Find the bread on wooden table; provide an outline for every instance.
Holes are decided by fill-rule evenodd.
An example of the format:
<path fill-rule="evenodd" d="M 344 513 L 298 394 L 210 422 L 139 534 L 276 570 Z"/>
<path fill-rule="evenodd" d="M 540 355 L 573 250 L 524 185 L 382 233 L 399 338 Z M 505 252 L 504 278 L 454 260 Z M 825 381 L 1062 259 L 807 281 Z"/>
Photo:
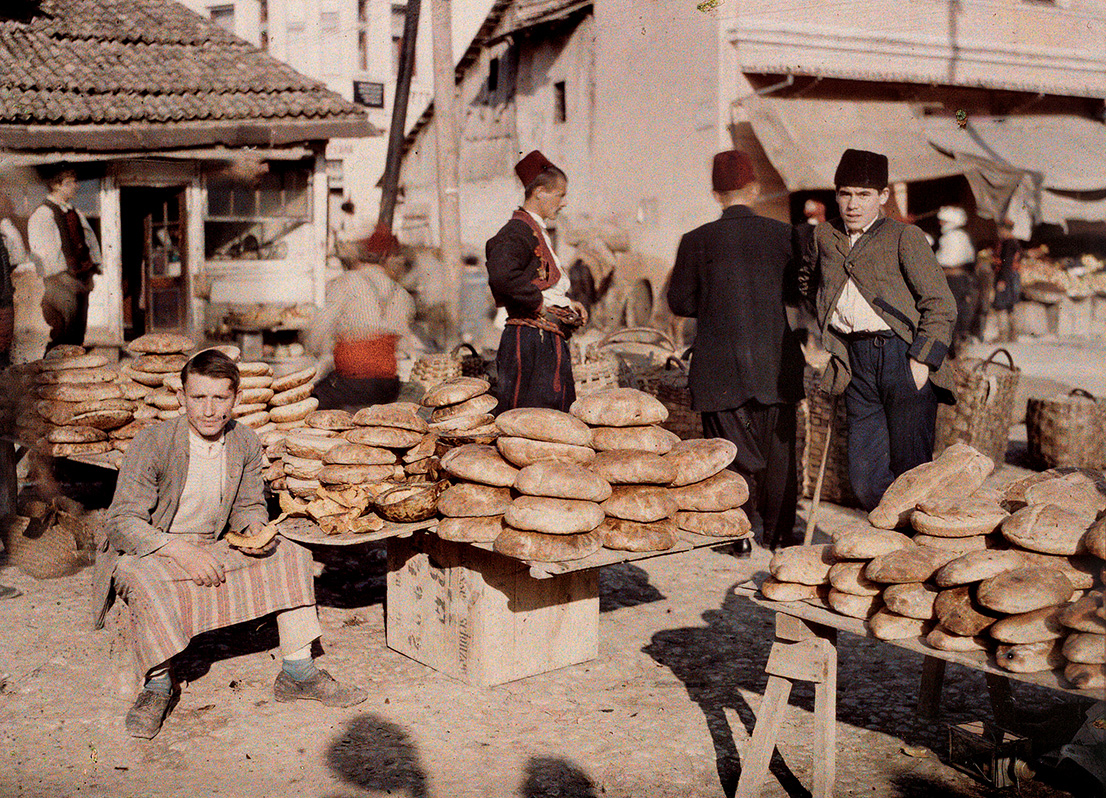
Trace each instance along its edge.
<path fill-rule="evenodd" d="M 494 542 L 507 528 L 503 521 L 503 515 L 494 516 L 455 517 L 447 517 L 440 520 L 436 532 L 439 537 L 448 541 L 472 543 L 477 542 Z"/>
<path fill-rule="evenodd" d="M 480 444 L 467 444 L 459 447 L 452 448 L 441 457 L 441 467 L 450 475 L 458 479 L 495 486 L 508 487 L 514 486 L 519 470 L 502 458 L 495 446 Z"/>
<path fill-rule="evenodd" d="M 494 550 L 502 554 L 523 560 L 543 562 L 557 562 L 581 559 L 595 553 L 602 547 L 601 534 L 596 530 L 584 533 L 567 535 L 555 534 L 544 534 L 536 532 L 508 528 L 495 539 L 493 546 Z"/>
<path fill-rule="evenodd" d="M 588 447 L 507 436 L 500 436 L 495 445 L 506 460 L 521 468 L 540 462 L 550 460 L 560 462 L 587 464 L 595 458 L 595 451 Z"/>
<path fill-rule="evenodd" d="M 1082 540 L 1090 523 L 1085 517 L 1052 504 L 1038 505 L 1027 506 L 1011 515 L 1001 526 L 1002 535 L 1016 545 L 1026 549 L 1052 555 L 1075 555 L 1080 549 Z"/>
<path fill-rule="evenodd" d="M 490 388 L 490 384 L 485 380 L 477 378 L 461 376 L 452 378 L 435 385 L 427 391 L 422 400 L 424 406 L 434 408 L 460 404 L 479 395 L 486 394 Z"/>
<path fill-rule="evenodd" d="M 638 485 L 613 485 L 611 496 L 600 505 L 606 515 L 625 520 L 643 523 L 653 522 L 672 517 L 678 510 L 676 501 L 671 498 L 667 489 L 658 486 Z"/>
<path fill-rule="evenodd" d="M 1028 566 L 1047 568 L 1059 571 L 1064 575 L 1076 590 L 1086 590 L 1094 587 L 1101 562 L 1095 557 L 1082 555 L 1068 556 L 1051 555 L 1033 551 L 1018 550 Z"/>
<path fill-rule="evenodd" d="M 304 401 L 312 397 L 313 390 L 313 386 L 309 383 L 283 391 L 274 391 L 274 395 L 268 402 L 274 407 L 290 406 Z"/>
<path fill-rule="evenodd" d="M 775 552 L 769 564 L 769 570 L 776 579 L 785 582 L 794 582 L 811 585 L 828 584 L 830 570 L 836 561 L 832 553 L 832 547 L 827 544 L 806 546 L 796 546 L 779 549 Z"/>
<path fill-rule="evenodd" d="M 882 594 L 887 609 L 899 615 L 922 620 L 928 620 L 936 617 L 935 602 L 940 592 L 936 587 L 923 583 L 904 583 L 885 586 Z"/>
<path fill-rule="evenodd" d="M 351 417 L 351 424 L 358 426 L 392 427 L 408 430 L 422 434 L 427 432 L 429 428 L 427 422 L 417 414 L 417 407 L 408 403 L 393 403 L 370 406 L 359 410 Z"/>
<path fill-rule="evenodd" d="M 592 427 L 593 436 L 591 445 L 598 451 L 611 451 L 624 450 L 645 451 L 663 455 L 671 451 L 672 447 L 680 440 L 678 436 L 662 427 L 653 425 L 613 427 Z"/>
<path fill-rule="evenodd" d="M 1014 615 L 1009 615 L 998 620 L 988 629 L 988 634 L 997 641 L 1009 644 L 1026 644 L 1058 639 L 1068 633 L 1061 621 L 1065 606 L 1053 606 Z"/>
<path fill-rule="evenodd" d="M 700 482 L 709 478 L 720 472 L 732 463 L 737 453 L 736 445 L 729 440 L 718 438 L 696 439 L 677 441 L 664 457 L 669 462 L 676 467 L 676 476 L 670 481 L 673 488 Z"/>
<path fill-rule="evenodd" d="M 978 585 L 977 598 L 981 605 L 995 612 L 1010 614 L 1017 614 L 1065 603 L 1073 596 L 1074 588 L 1064 574 L 1054 569 L 1034 567 L 1026 567 L 1003 573 L 985 580 Z"/>
<path fill-rule="evenodd" d="M 860 596 L 844 592 L 831 588 L 827 596 L 827 600 L 833 610 L 843 615 L 860 619 L 868 619 L 883 607 L 883 602 L 879 595 Z"/>
<path fill-rule="evenodd" d="M 316 374 L 316 367 L 310 366 L 282 376 L 275 377 L 269 387 L 278 395 L 290 391 L 308 386 L 307 394 L 310 395 L 310 385 Z"/>
<path fill-rule="evenodd" d="M 868 517 L 873 526 L 889 529 L 907 525 L 911 514 L 918 502 L 951 488 L 961 495 L 967 496 L 978 490 L 994 468 L 994 462 L 988 457 L 966 444 L 957 443 L 948 447 L 933 461 L 919 465 L 897 477 L 884 494 L 878 506 L 870 512 Z"/>
<path fill-rule="evenodd" d="M 104 441 L 108 439 L 108 434 L 100 429 L 88 426 L 62 426 L 51 429 L 46 437 L 48 442 L 56 444 L 74 444 Z"/>
<path fill-rule="evenodd" d="M 677 511 L 674 518 L 678 528 L 691 533 L 710 537 L 729 538 L 744 538 L 752 536 L 751 524 L 744 510 L 740 508 L 717 512 Z"/>
<path fill-rule="evenodd" d="M 126 345 L 127 350 L 132 353 L 140 354 L 171 354 L 188 352 L 195 348 L 195 344 L 193 340 L 185 336 L 171 333 L 148 333 L 133 340 Z"/>
<path fill-rule="evenodd" d="M 380 448 L 387 448 L 406 449 L 418 445 L 422 439 L 422 433 L 407 429 L 389 426 L 365 426 L 354 428 L 346 431 L 341 434 L 344 439 L 352 443 L 357 443 Z"/>
<path fill-rule="evenodd" d="M 908 617 L 896 614 L 884 607 L 880 609 L 867 619 L 868 628 L 874 637 L 883 640 L 899 640 L 919 637 L 928 633 L 932 627 L 932 621 Z"/>
<path fill-rule="evenodd" d="M 391 465 L 397 463 L 397 457 L 393 452 L 385 448 L 347 442 L 343 439 L 338 439 L 337 443 L 322 453 L 322 462 L 328 464 L 363 465 Z"/>
<path fill-rule="evenodd" d="M 962 585 L 942 590 L 935 600 L 934 609 L 941 626 L 950 632 L 962 636 L 971 636 L 978 635 L 990 627 L 1000 617 L 999 613 L 989 610 L 978 603 L 975 598 L 975 585 Z"/>
<path fill-rule="evenodd" d="M 917 532 L 933 536 L 960 538 L 987 534 L 993 532 L 1009 514 L 997 502 L 990 499 L 973 495 L 966 497 L 931 497 L 920 501 L 910 517 L 911 524 Z"/>
<path fill-rule="evenodd" d="M 867 566 L 865 573 L 868 578 L 878 582 L 890 584 L 912 582 L 924 582 L 930 579 L 937 570 L 957 556 L 957 552 L 931 547 L 916 546 L 901 549 L 873 558 Z"/>
<path fill-rule="evenodd" d="M 664 551 L 672 548 L 678 542 L 675 520 L 669 519 L 648 523 L 641 523 L 608 517 L 595 529 L 601 534 L 603 546 L 613 550 L 638 552 L 655 551 Z"/>
<path fill-rule="evenodd" d="M 668 494 L 676 503 L 679 510 L 706 512 L 718 512 L 739 507 L 745 504 L 749 497 L 749 490 L 745 479 L 735 472 L 726 469 L 700 482 L 668 489 Z"/>
<path fill-rule="evenodd" d="M 517 408 L 505 411 L 496 418 L 495 423 L 503 435 L 507 436 L 587 447 L 592 447 L 592 430 L 584 423 L 570 414 L 547 408 Z"/>
<path fill-rule="evenodd" d="M 353 416 L 346 410 L 334 409 L 332 410 L 315 410 L 309 413 L 304 419 L 306 427 L 336 431 L 345 431 L 354 427 Z"/>
<path fill-rule="evenodd" d="M 933 536 L 917 533 L 911 538 L 916 545 L 943 549 L 954 552 L 959 555 L 973 551 L 977 551 L 995 547 L 993 536 L 982 535 L 967 537 L 949 537 Z M 1005 548 L 1008 544 L 1001 539 L 1001 547 Z"/>
<path fill-rule="evenodd" d="M 912 548 L 916 544 L 908 537 L 898 532 L 883 530 L 868 526 L 847 528 L 843 533 L 835 537 L 832 545 L 834 556 L 838 559 L 867 560 L 902 549 Z"/>
<path fill-rule="evenodd" d="M 571 463 L 551 461 L 542 461 L 525 467 L 520 470 L 516 479 L 515 487 L 519 492 L 527 495 L 574 499 L 596 502 L 606 501 L 612 494 L 612 486 L 603 478 L 587 468 Z"/>
<path fill-rule="evenodd" d="M 514 529 L 533 531 L 553 535 L 567 535 L 588 532 L 596 528 L 604 518 L 604 512 L 597 503 L 576 500 L 526 496 L 519 496 L 514 500 L 504 513 L 505 522 Z"/>
<path fill-rule="evenodd" d="M 1063 666 L 1066 662 L 1061 652 L 1060 640 L 1047 640 L 1030 643 L 998 646 L 995 655 L 996 663 L 1005 670 L 1016 673 L 1033 673 L 1047 671 Z"/>
<path fill-rule="evenodd" d="M 1096 665 L 1080 663 L 1069 663 L 1064 669 L 1064 676 L 1068 683 L 1079 689 L 1101 689 L 1106 687 L 1106 665 Z"/>
<path fill-rule="evenodd" d="M 1025 566 L 1026 562 L 1018 550 L 982 550 L 967 553 L 948 562 L 935 573 L 934 582 L 940 587 L 945 588 L 979 582 L 990 577 Z"/>
<path fill-rule="evenodd" d="M 977 636 L 967 636 L 957 635 L 938 625 L 926 635 L 926 644 L 938 650 L 958 652 L 981 651 L 986 650 L 987 644 L 985 639 Z"/>
<path fill-rule="evenodd" d="M 1070 662 L 1094 665 L 1106 664 L 1106 634 L 1081 632 L 1075 632 L 1070 634 L 1065 638 L 1062 649 L 1064 657 Z"/>
<path fill-rule="evenodd" d="M 807 585 L 799 583 L 782 582 L 769 575 L 761 582 L 760 593 L 769 600 L 785 602 L 800 601 L 815 598 L 821 594 L 828 595 L 829 586 L 825 584 L 821 585 Z"/>
<path fill-rule="evenodd" d="M 1106 634 L 1106 617 L 1102 612 L 1104 603 L 1102 590 L 1089 593 L 1076 601 L 1063 607 L 1059 617 L 1060 623 L 1065 627 L 1078 631 L 1099 634 Z"/>
<path fill-rule="evenodd" d="M 451 517 L 502 516 L 510 505 L 512 500 L 510 488 L 468 483 L 458 483 L 452 485 L 443 492 L 438 501 L 438 512 L 444 516 Z"/>
<path fill-rule="evenodd" d="M 866 563 L 859 561 L 836 562 L 831 568 L 828 576 L 830 584 L 838 591 L 860 596 L 873 596 L 882 593 L 884 585 L 868 579 L 864 574 Z"/>
<path fill-rule="evenodd" d="M 430 422 L 439 422 L 465 415 L 483 415 L 492 412 L 498 404 L 496 397 L 489 394 L 482 394 L 457 404 L 442 406 L 436 408 L 431 412 Z"/>
<path fill-rule="evenodd" d="M 604 426 L 627 427 L 661 423 L 668 419 L 668 409 L 653 396 L 632 388 L 613 388 L 594 392 L 575 400 L 568 411 L 589 426 Z"/>
<path fill-rule="evenodd" d="M 612 484 L 648 484 L 667 485 L 674 480 L 678 469 L 667 457 L 645 452 L 625 451 L 608 451 L 596 453 L 592 460 L 588 462 L 587 468 Z"/>

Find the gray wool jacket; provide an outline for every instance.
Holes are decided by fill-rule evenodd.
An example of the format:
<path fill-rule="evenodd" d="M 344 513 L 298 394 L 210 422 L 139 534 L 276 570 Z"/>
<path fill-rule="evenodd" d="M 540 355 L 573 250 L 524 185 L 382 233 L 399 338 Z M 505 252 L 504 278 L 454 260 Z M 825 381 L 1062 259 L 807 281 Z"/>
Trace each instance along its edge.
<path fill-rule="evenodd" d="M 822 378 L 822 388 L 834 394 L 843 393 L 851 378 L 847 342 L 828 322 L 849 276 L 853 279 L 863 297 L 896 335 L 908 343 L 910 356 L 931 367 L 931 380 L 938 389 L 938 398 L 951 403 L 953 386 L 952 363 L 946 358 L 957 313 L 955 302 L 944 274 L 924 234 L 918 227 L 885 217 L 879 219 L 852 245 L 841 220 L 819 224 L 814 231 L 814 254 L 801 264 L 799 275 L 800 290 L 805 295 L 815 294 L 815 310 L 823 345 L 833 356 Z"/>
<path fill-rule="evenodd" d="M 107 512 L 107 538 L 98 554 L 94 579 L 93 610 L 96 629 L 100 628 L 112 601 L 112 577 L 121 555 L 148 556 L 169 541 L 171 528 L 187 478 L 189 466 L 189 425 L 184 415 L 141 430 L 128 447 L 119 475 L 113 500 Z M 228 530 L 237 532 L 254 524 L 263 525 L 269 521 L 264 495 L 262 447 L 253 429 L 232 421 L 225 430 L 226 484 L 216 527 L 220 535 Z"/>

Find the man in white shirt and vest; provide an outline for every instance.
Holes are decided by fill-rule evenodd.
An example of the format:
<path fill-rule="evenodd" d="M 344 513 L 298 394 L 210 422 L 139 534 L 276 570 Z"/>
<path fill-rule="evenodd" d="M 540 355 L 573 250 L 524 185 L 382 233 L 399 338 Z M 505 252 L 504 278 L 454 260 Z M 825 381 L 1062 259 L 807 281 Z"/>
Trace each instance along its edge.
<path fill-rule="evenodd" d="M 28 244 L 45 284 L 42 308 L 45 320 L 50 328 L 48 349 L 60 344 L 83 345 L 87 326 L 88 296 L 93 286 L 93 276 L 100 273 L 102 260 L 99 243 L 86 217 L 71 204 L 79 188 L 76 172 L 68 165 L 60 164 L 41 171 L 48 193 L 46 199 L 37 207 L 28 220 Z"/>
<path fill-rule="evenodd" d="M 816 226 L 813 253 L 801 264 L 799 279 L 802 294 L 815 296 L 815 311 L 823 344 L 832 356 L 822 378 L 822 387 L 834 394 L 844 394 L 847 409 L 849 477 L 856 496 L 865 509 L 875 508 L 894 478 L 933 457 L 937 403 L 952 403 L 952 373 L 947 356 L 957 309 L 943 272 L 922 230 L 882 215 L 889 197 L 887 159 L 883 154 L 852 149 L 845 151 L 834 177 L 841 218 Z"/>
<path fill-rule="evenodd" d="M 515 171 L 524 188 L 524 203 L 486 245 L 486 264 L 490 288 L 497 305 L 505 308 L 508 316 L 497 354 L 497 413 L 516 407 L 545 407 L 566 411 L 576 397 L 567 338 L 587 321 L 583 305 L 568 298 L 570 279 L 555 253 L 547 226 L 566 204 L 567 180 L 564 172 L 535 149 L 516 164 Z"/>

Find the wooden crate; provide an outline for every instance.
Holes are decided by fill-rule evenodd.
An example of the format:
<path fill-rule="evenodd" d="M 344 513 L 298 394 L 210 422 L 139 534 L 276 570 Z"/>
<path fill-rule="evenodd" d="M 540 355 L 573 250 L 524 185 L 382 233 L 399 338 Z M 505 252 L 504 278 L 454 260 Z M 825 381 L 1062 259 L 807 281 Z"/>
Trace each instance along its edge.
<path fill-rule="evenodd" d="M 544 579 L 532 578 L 525 563 L 464 544 L 443 541 L 431 534 L 417 532 L 413 537 L 388 540 L 387 613 L 387 646 L 443 673 L 470 684 L 486 686 L 495 685 L 594 659 L 598 654 L 598 569 L 567 573 Z"/>

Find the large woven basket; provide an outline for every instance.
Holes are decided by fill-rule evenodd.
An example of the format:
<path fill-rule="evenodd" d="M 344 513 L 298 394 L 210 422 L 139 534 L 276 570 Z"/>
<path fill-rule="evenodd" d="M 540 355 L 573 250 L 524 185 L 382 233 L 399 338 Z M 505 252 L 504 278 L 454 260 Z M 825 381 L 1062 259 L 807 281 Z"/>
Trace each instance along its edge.
<path fill-rule="evenodd" d="M 636 387 L 640 390 L 655 396 L 668 410 L 668 418 L 660 425 L 684 439 L 695 439 L 704 437 L 701 414 L 692 408 L 692 400 L 688 384 L 687 364 L 685 360 L 671 355 L 663 364 L 638 372 Z"/>
<path fill-rule="evenodd" d="M 581 363 L 577 363 L 572 366 L 576 393 L 578 397 L 599 391 L 620 386 L 620 376 L 624 370 L 618 358 L 611 353 L 598 359 Z"/>
<path fill-rule="evenodd" d="M 451 353 L 424 354 L 416 360 L 411 372 L 411 381 L 420 384 L 425 388 L 429 389 L 448 379 L 462 375 L 462 363 L 460 358 Z"/>
<path fill-rule="evenodd" d="M 488 363 L 470 343 L 461 343 L 451 351 L 451 356 L 460 362 L 462 376 L 486 378 Z"/>
<path fill-rule="evenodd" d="M 1080 388 L 1049 398 L 1032 398 L 1028 400 L 1026 418 L 1028 453 L 1032 461 L 1041 468 L 1070 467 L 1098 469 L 1106 467 L 1106 400 L 1098 399 Z"/>
<path fill-rule="evenodd" d="M 1020 373 L 1007 349 L 996 349 L 986 360 L 967 358 L 958 361 L 954 372 L 956 405 L 940 405 L 938 409 L 934 452 L 935 456 L 954 443 L 963 442 L 992 458 L 997 466 L 1004 464 L 1013 417 L 1013 406 Z M 1004 355 L 1009 365 L 995 362 L 998 355 Z"/>
<path fill-rule="evenodd" d="M 849 479 L 847 450 L 848 434 L 845 402 L 841 398 L 835 403 L 832 397 L 818 386 L 818 373 L 808 365 L 804 374 L 806 398 L 799 403 L 797 411 L 797 457 L 802 470 L 800 476 L 804 497 L 813 498 L 819 471 L 829 438 L 829 451 L 821 493 L 822 501 L 854 508 L 859 505 Z"/>

